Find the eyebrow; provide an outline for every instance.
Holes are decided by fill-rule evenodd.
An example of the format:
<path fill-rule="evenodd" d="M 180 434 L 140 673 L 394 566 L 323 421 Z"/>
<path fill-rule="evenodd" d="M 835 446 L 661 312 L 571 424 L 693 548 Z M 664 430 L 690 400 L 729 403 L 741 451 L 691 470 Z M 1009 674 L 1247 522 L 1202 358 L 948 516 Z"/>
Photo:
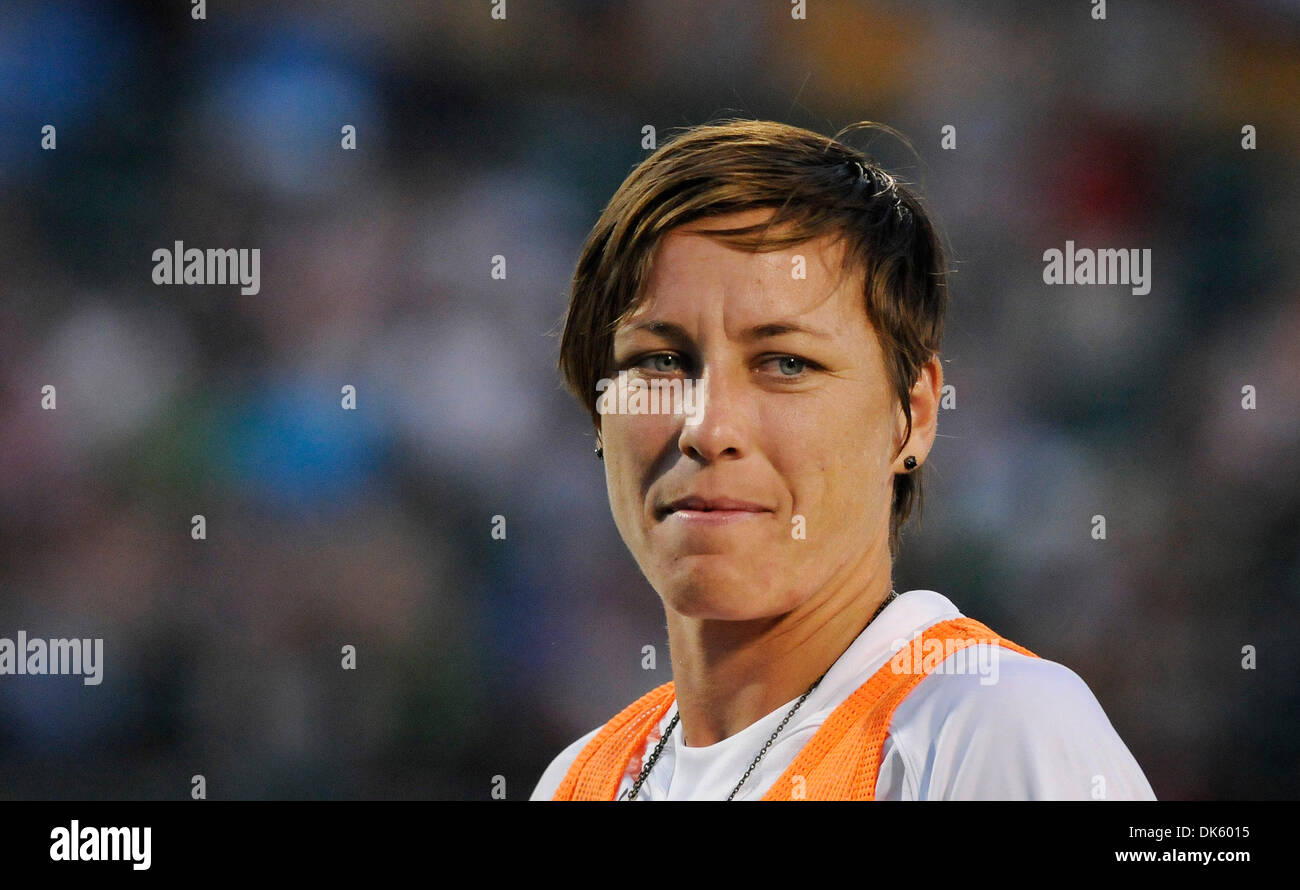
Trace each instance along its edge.
<path fill-rule="evenodd" d="M 831 335 L 817 329 L 808 327 L 791 320 L 782 320 L 756 325 L 742 332 L 740 337 L 742 341 L 749 342 L 789 334 L 805 334 L 822 339 L 831 339 Z M 683 327 L 674 323 L 651 319 L 629 325 L 622 330 L 626 332 L 645 331 L 672 340 L 687 341 L 691 339 Z"/>

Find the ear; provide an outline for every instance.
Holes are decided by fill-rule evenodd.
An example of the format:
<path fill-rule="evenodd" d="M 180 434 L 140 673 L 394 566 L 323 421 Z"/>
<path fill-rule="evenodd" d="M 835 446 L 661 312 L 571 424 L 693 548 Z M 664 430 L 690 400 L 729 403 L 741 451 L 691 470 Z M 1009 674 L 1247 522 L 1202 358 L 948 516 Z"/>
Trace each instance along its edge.
<path fill-rule="evenodd" d="M 943 383 L 943 368 L 937 352 L 921 368 L 917 379 L 910 391 L 910 404 L 912 419 L 911 436 L 905 440 L 906 430 L 906 418 L 900 406 L 898 413 L 899 420 L 895 442 L 899 452 L 891 467 L 894 473 L 909 473 L 903 462 L 909 455 L 915 457 L 919 465 L 923 464 L 933 445 L 937 430 L 937 419 Z"/>

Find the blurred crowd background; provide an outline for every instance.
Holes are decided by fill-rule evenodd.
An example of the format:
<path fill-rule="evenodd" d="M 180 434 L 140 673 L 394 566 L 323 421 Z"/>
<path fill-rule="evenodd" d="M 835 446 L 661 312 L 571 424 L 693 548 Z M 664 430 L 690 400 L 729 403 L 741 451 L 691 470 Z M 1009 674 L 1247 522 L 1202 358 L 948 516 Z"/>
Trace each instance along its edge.
<path fill-rule="evenodd" d="M 1009 638 L 1073 669 L 1090 685 L 1162 799 L 1300 797 L 1300 560 L 1300 264 L 1297 260 L 1300 10 L 1294 2 L 1110 3 L 1106 21 L 1092 20 L 1088 3 L 818 2 L 797 22 L 785 2 L 509 0 L 505 22 L 485 2 L 211 3 L 196 22 L 187 3 L 8 2 L 0 19 L 0 636 L 103 637 L 105 681 L 0 676 L 0 798 L 186 798 L 200 773 L 210 798 L 488 798 L 497 775 L 522 799 L 561 748 L 670 675 L 661 606 L 616 535 L 586 413 L 563 392 L 555 365 L 568 279 L 586 233 L 621 180 L 646 155 L 641 138 L 728 116 L 777 119 L 830 134 L 857 120 L 883 121 L 910 136 L 918 155 L 879 135 L 854 142 L 923 192 L 955 253 L 944 372 L 958 394 L 926 466 L 925 514 L 905 532 L 894 587 L 935 589 Z M 1070 239 L 1081 247 L 1151 248 L 1153 288 L 1044 286 L 1042 252 Z M 153 250 L 185 245 L 261 249 L 261 290 L 152 284 Z M 40 410 L 43 385 L 57 386 L 57 411 Z M 357 411 L 339 409 L 343 385 L 357 387 Z M 45 123 L 57 126 L 57 150 L 39 149 Z M 1092 515 L 1107 516 L 1107 541 L 1091 539 Z M 940 150 L 940 127 L 956 127 L 957 150 Z M 192 515 L 207 517 L 207 540 L 190 539 Z M 642 646 L 658 647 L 658 670 L 642 670 Z M 339 148 L 343 125 L 356 126 L 357 151 Z M 357 671 L 342 670 L 340 649 L 357 646 Z M 1257 127 L 1258 149 L 1242 150 L 1244 125 Z M 491 538 L 493 515 L 507 517 L 506 540 Z M 495 254 L 507 257 L 507 279 L 490 277 Z M 1242 669 L 1243 646 L 1256 647 L 1257 669 Z M 1256 387 L 1257 409 L 1242 409 L 1244 385 Z"/>

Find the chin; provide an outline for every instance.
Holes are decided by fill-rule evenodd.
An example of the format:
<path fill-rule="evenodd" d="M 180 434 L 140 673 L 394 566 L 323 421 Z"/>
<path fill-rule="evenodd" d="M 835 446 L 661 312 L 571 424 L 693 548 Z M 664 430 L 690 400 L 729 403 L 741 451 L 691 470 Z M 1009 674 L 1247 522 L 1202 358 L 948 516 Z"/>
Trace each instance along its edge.
<path fill-rule="evenodd" d="M 715 556 L 688 556 L 677 559 L 652 585 L 659 593 L 666 606 L 682 616 L 697 619 L 740 621 L 779 616 L 795 608 L 803 598 L 791 590 L 778 591 L 770 587 L 771 579 L 780 575 L 776 572 L 756 572 L 753 563 L 741 567 Z"/>

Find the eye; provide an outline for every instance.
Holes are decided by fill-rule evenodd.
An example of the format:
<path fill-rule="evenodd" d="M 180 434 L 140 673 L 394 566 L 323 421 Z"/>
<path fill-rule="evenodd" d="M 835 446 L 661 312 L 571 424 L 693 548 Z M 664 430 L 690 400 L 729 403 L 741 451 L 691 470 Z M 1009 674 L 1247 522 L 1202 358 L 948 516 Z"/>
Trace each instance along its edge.
<path fill-rule="evenodd" d="M 807 364 L 802 360 L 792 356 L 783 356 L 778 359 L 778 367 L 784 376 L 795 376 L 803 372 Z"/>
<path fill-rule="evenodd" d="M 791 355 L 781 355 L 769 358 L 764 364 L 775 364 L 779 376 L 789 378 L 798 378 L 804 376 L 805 372 L 817 366 L 810 361 Z"/>
<path fill-rule="evenodd" d="M 673 373 L 682 369 L 680 356 L 666 351 L 647 355 L 642 357 L 635 362 L 635 367 L 640 367 L 649 363 L 649 370 L 661 373 Z"/>

